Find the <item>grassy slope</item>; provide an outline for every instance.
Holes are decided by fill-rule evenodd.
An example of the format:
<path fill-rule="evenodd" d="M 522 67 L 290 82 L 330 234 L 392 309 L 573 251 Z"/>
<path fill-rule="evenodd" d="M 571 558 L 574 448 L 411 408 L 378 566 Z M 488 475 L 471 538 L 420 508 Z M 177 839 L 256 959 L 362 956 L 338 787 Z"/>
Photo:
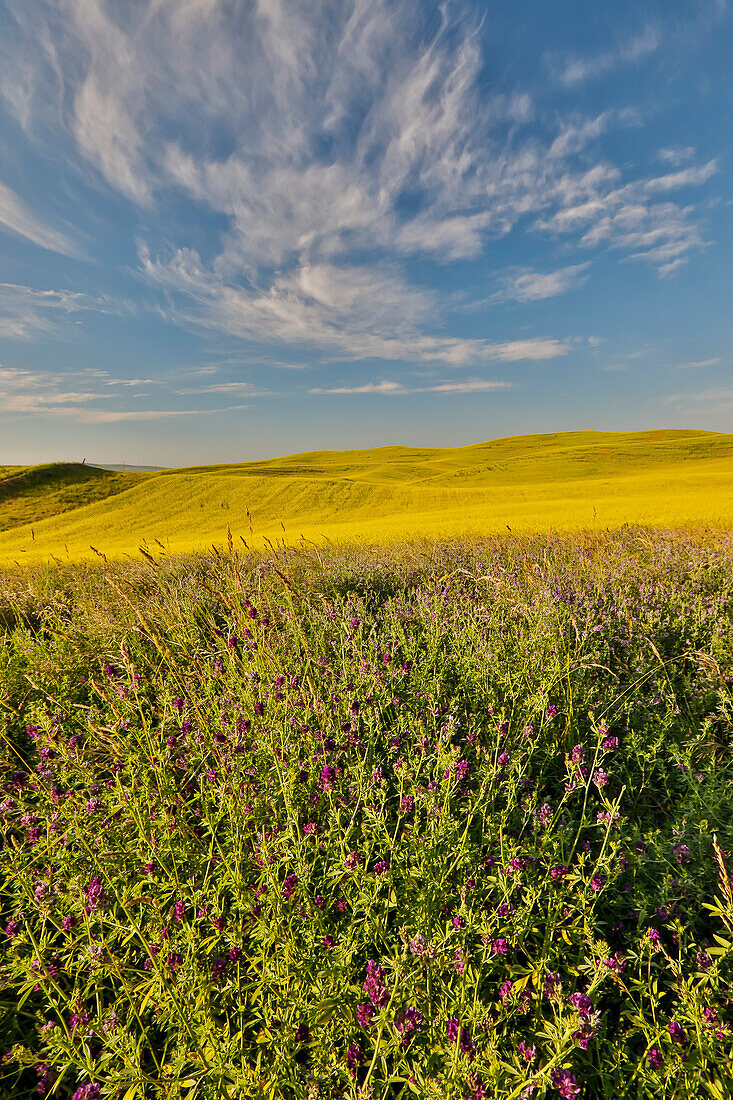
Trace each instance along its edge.
<path fill-rule="evenodd" d="M 188 468 L 147 475 L 108 475 L 129 480 L 130 488 L 66 513 L 40 519 L 43 493 L 33 520 L 35 540 L 28 525 L 0 534 L 0 563 L 49 556 L 90 557 L 90 543 L 112 557 L 135 552 L 142 542 L 159 540 L 173 552 L 224 542 L 226 527 L 251 541 L 247 508 L 252 515 L 255 543 L 261 545 L 262 536 L 286 538 L 383 540 L 417 535 L 499 530 L 563 530 L 615 526 L 628 522 L 676 525 L 707 523 L 729 525 L 733 519 L 733 435 L 687 431 L 657 431 L 637 433 L 582 432 L 515 437 L 454 449 L 392 447 L 350 452 L 313 452 L 256 463 Z M 0 516 L 13 503 L 0 498 Z"/>
<path fill-rule="evenodd" d="M 43 519 L 80 508 L 124 491 L 139 483 L 142 475 L 109 472 L 79 463 L 54 463 L 28 467 L 0 466 L 0 532 L 31 524 Z"/>

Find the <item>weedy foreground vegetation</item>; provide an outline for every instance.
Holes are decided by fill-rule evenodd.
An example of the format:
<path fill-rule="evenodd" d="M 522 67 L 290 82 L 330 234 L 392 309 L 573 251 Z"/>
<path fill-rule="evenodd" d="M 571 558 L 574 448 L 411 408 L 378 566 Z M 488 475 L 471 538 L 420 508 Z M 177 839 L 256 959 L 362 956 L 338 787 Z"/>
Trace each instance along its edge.
<path fill-rule="evenodd" d="M 6 573 L 1 590 L 0 718 L 2 733 L 0 1092 L 5 1097 L 42 1095 L 79 1100 L 369 1097 L 490 1098 L 729 1097 L 733 1091 L 731 1049 L 733 904 L 726 853 L 733 850 L 733 539 L 730 534 L 630 530 L 570 540 L 469 540 L 388 548 L 230 554 Z"/>

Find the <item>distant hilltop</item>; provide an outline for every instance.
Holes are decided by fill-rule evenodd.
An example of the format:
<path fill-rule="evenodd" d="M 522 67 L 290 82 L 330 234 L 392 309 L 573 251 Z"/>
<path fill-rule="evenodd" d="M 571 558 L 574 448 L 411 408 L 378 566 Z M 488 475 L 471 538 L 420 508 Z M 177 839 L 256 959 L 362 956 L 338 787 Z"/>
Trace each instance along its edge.
<path fill-rule="evenodd" d="M 86 462 L 85 465 L 90 465 L 103 470 L 118 472 L 159 472 L 168 469 L 168 467 L 147 465 L 115 464 L 111 464 L 92 462 Z"/>

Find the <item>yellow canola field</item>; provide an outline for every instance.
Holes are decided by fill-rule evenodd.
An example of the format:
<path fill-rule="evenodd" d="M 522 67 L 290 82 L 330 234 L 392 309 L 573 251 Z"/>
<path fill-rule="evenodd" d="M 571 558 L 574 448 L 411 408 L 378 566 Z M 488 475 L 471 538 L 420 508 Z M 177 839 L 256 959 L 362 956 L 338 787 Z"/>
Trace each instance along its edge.
<path fill-rule="evenodd" d="M 626 523 L 673 527 L 708 525 L 727 528 L 733 524 L 733 435 L 686 430 L 634 433 L 583 432 L 509 438 L 463 448 L 386 448 L 348 452 L 313 452 L 259 463 L 188 468 L 147 475 L 117 495 L 0 534 L 0 566 L 43 560 L 93 558 L 92 546 L 111 558 L 136 555 L 140 546 L 152 551 L 186 552 L 226 543 L 227 525 L 241 549 L 240 536 L 259 549 L 267 538 L 295 545 L 303 538 L 314 541 L 377 543 L 412 538 L 500 532 L 566 532 L 617 527 Z"/>

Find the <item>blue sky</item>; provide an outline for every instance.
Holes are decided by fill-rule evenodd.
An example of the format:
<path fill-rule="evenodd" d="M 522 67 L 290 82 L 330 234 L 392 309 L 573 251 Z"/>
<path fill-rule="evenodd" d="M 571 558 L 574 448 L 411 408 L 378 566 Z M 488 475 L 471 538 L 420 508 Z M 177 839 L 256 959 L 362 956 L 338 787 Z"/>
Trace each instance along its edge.
<path fill-rule="evenodd" d="M 0 463 L 64 459 L 168 465 L 244 460 L 303 450 L 401 443 L 445 446 L 528 432 L 673 426 L 733 431 L 733 190 L 731 177 L 733 5 L 723 0 L 552 1 L 302 0 L 0 0 Z"/>

